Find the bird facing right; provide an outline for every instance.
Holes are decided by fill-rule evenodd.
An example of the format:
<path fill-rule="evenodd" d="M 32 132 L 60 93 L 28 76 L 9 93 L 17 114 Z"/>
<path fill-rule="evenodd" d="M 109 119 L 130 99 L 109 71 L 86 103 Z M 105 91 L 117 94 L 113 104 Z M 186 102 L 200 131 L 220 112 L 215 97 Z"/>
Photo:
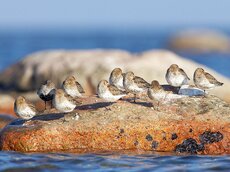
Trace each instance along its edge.
<path fill-rule="evenodd" d="M 222 86 L 223 84 L 223 83 L 216 80 L 213 76 L 208 73 L 204 71 L 205 70 L 201 68 L 197 68 L 194 73 L 193 79 L 196 86 L 197 87 L 204 90 L 204 91 L 208 89 L 211 89 L 218 86 Z"/>
<path fill-rule="evenodd" d="M 169 85 L 176 87 L 181 87 L 183 85 L 188 85 L 188 82 L 190 79 L 184 71 L 183 69 L 179 68 L 179 66 L 175 64 L 172 64 L 168 69 L 166 73 L 166 76 L 165 77 Z"/>

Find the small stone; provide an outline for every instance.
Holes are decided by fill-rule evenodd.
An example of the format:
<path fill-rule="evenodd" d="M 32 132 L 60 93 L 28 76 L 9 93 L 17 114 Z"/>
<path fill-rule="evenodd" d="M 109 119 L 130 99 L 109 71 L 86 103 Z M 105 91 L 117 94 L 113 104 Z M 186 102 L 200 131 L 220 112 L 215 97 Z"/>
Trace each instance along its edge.
<path fill-rule="evenodd" d="M 149 133 L 146 137 L 147 142 L 148 141 L 152 141 L 153 139 L 151 135 Z"/>
<path fill-rule="evenodd" d="M 136 146 L 140 143 L 136 140 L 135 142 L 134 142 L 135 147 Z"/>
<path fill-rule="evenodd" d="M 120 134 L 124 133 L 125 132 L 124 129 L 120 129 Z"/>
<path fill-rule="evenodd" d="M 175 133 L 173 133 L 171 139 L 174 140 L 178 138 L 177 134 Z"/>
<path fill-rule="evenodd" d="M 205 131 L 204 133 L 199 136 L 200 142 L 204 144 L 210 144 L 212 143 L 221 141 L 223 139 L 223 135 L 218 131 L 219 132 L 215 132 Z"/>
<path fill-rule="evenodd" d="M 157 148 L 159 144 L 157 141 L 153 141 L 151 146 L 153 150 L 154 149 L 158 149 Z"/>

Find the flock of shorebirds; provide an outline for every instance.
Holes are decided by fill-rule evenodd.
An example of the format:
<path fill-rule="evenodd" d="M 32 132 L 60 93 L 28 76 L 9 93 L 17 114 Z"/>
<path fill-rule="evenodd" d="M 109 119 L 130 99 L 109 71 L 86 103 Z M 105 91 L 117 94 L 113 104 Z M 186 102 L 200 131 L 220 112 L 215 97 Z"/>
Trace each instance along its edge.
<path fill-rule="evenodd" d="M 115 68 L 110 75 L 109 82 L 106 80 L 101 80 L 97 87 L 97 95 L 101 98 L 108 102 L 115 102 L 130 93 L 134 95 L 134 103 L 136 100 L 136 95 L 140 93 L 147 92 L 148 97 L 153 100 L 162 101 L 169 94 L 174 94 L 170 91 L 167 91 L 160 85 L 158 81 L 154 80 L 150 84 L 142 78 L 134 75 L 134 73 L 130 71 L 124 74 L 120 68 Z M 75 76 L 70 76 L 65 79 L 62 85 L 62 89 L 56 89 L 54 83 L 49 80 L 38 89 L 37 93 L 40 98 L 45 102 L 45 109 L 46 107 L 46 101 L 52 101 L 52 105 L 60 112 L 65 113 L 73 111 L 81 102 L 76 98 L 83 97 L 85 92 L 83 88 L 76 80 Z M 168 69 L 166 73 L 165 77 L 169 85 L 174 87 L 179 88 L 183 85 L 187 85 L 190 79 L 183 69 L 179 68 L 179 66 L 173 63 Z M 224 84 L 216 80 L 213 76 L 206 72 L 201 68 L 197 68 L 194 73 L 193 79 L 195 86 L 205 91 L 205 90 L 214 88 L 214 87 L 223 85 Z M 23 96 L 19 96 L 15 101 L 14 108 L 16 114 L 20 117 L 27 120 L 32 118 L 38 113 L 34 105 L 26 100 Z"/>

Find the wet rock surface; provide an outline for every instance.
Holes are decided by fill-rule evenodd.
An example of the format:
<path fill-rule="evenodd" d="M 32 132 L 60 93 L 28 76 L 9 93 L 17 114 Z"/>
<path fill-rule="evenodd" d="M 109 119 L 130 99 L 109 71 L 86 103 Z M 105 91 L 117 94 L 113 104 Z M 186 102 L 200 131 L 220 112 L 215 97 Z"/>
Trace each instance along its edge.
<path fill-rule="evenodd" d="M 159 105 L 159 107 L 143 96 L 134 104 L 128 97 L 115 103 L 107 103 L 93 96 L 81 99 L 84 103 L 74 111 L 68 114 L 58 113 L 54 108 L 34 117 L 29 121 L 18 119 L 14 121 L 3 129 L 0 134 L 0 146 L 1 150 L 10 150 L 24 152 L 70 151 L 77 149 L 90 151 L 95 150 L 145 150 L 183 153 L 202 154 L 230 154 L 230 105 L 218 98 L 213 96 L 207 96 L 187 97 Z"/>

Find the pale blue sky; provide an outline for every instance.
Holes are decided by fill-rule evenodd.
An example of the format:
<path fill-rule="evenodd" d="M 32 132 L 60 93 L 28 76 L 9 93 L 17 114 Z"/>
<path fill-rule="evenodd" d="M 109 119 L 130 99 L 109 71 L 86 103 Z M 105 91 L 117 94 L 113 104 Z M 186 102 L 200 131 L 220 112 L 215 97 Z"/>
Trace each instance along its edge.
<path fill-rule="evenodd" d="M 123 27 L 155 27 L 163 25 L 187 25 L 200 24 L 207 25 L 205 24 L 218 25 L 230 25 L 230 0 L 158 0 L 160 1 L 152 0 L 75 0 L 17 0 L 0 0 L 0 28 L 29 27 L 39 27 L 43 28 L 50 27 L 59 27 L 63 28 L 68 27 Z"/>

